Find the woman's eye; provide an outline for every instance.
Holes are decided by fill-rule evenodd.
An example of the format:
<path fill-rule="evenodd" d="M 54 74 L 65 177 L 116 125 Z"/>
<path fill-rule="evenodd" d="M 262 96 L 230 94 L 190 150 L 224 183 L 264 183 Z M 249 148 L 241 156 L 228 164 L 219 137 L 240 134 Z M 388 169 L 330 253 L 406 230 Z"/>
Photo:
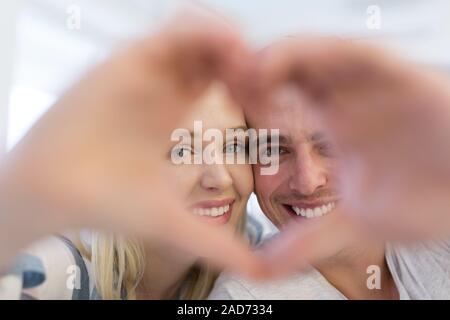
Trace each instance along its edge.
<path fill-rule="evenodd" d="M 180 157 L 183 157 L 185 153 L 186 149 L 180 149 L 177 151 L 177 155 Z"/>
<path fill-rule="evenodd" d="M 225 148 L 224 152 L 227 153 L 241 153 L 245 151 L 245 146 L 243 144 L 239 143 L 232 143 L 234 144 L 227 145 Z"/>
<path fill-rule="evenodd" d="M 186 157 L 187 156 L 192 154 L 192 149 L 187 147 L 180 147 L 178 148 L 174 148 L 172 152 L 172 153 L 175 157 L 182 158 Z"/>

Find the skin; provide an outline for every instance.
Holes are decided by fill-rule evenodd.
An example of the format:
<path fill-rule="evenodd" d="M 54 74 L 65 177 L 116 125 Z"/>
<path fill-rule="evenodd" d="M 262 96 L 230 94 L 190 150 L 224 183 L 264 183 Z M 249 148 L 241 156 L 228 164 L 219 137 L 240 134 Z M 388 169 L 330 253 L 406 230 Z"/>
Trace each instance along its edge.
<path fill-rule="evenodd" d="M 165 163 L 167 174 L 166 178 L 174 188 L 172 194 L 174 198 L 180 195 L 187 210 L 193 215 L 192 207 L 204 202 L 228 199 L 233 201 L 229 219 L 224 220 L 225 215 L 221 217 L 200 217 L 216 232 L 222 232 L 223 227 L 227 226 L 234 229 L 245 214 L 247 201 L 253 189 L 253 178 L 250 165 L 246 164 L 181 164 L 177 165 L 173 163 L 171 157 L 173 151 L 178 155 L 182 150 L 183 157 L 188 158 L 195 153 L 194 142 L 190 144 L 182 144 L 174 143 L 171 149 L 166 152 L 167 161 Z M 166 299 L 173 298 L 182 282 L 183 278 L 192 266 L 198 261 L 198 257 L 170 247 L 159 241 L 145 246 L 147 265 L 138 294 L 139 298 L 152 299 Z M 197 101 L 189 114 L 180 122 L 179 127 L 194 132 L 194 121 L 202 121 L 204 131 L 210 128 L 218 129 L 225 135 L 226 129 L 246 127 L 243 111 L 230 99 L 226 87 L 220 84 L 213 84 L 209 90 Z M 237 141 L 231 138 L 223 141 L 223 144 L 213 143 L 214 148 L 217 152 L 217 156 L 221 158 L 225 154 L 234 154 L 245 158 L 245 140 Z M 204 148 L 212 142 L 203 141 Z M 207 207 L 218 207 L 213 204 Z"/>
<path fill-rule="evenodd" d="M 248 109 L 246 115 L 250 127 L 259 129 L 268 128 L 280 130 L 279 145 L 279 161 L 280 165 L 277 175 L 260 175 L 261 164 L 254 165 L 255 189 L 259 203 L 264 213 L 281 231 L 289 224 L 293 223 L 301 225 L 311 220 L 318 220 L 327 219 L 339 209 L 339 195 L 336 171 L 338 170 L 335 152 L 323 129 L 323 124 L 320 120 L 307 106 L 307 100 L 297 91 L 292 89 L 279 90 L 274 96 L 271 104 L 266 104 L 258 110 L 254 109 Z M 350 299 L 383 299 L 396 297 L 396 288 L 384 258 L 384 247 L 382 242 L 371 242 L 362 237 L 356 242 L 340 247 L 336 247 L 329 255 L 314 263 L 314 267 L 337 289 Z M 305 209 L 310 208 L 321 207 L 330 203 L 336 203 L 336 208 L 323 216 L 310 219 L 297 215 L 291 206 Z M 366 271 L 369 265 L 380 265 L 382 283 L 381 290 L 369 290 L 366 285 L 367 275 Z M 321 234 L 326 242 L 327 234 Z"/>

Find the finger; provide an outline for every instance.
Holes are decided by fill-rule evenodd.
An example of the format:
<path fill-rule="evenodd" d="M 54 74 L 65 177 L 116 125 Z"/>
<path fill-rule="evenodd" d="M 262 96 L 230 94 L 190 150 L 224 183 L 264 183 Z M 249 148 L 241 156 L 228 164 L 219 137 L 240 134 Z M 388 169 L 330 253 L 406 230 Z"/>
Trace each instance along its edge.
<path fill-rule="evenodd" d="M 196 10 L 187 13 L 183 11 L 152 38 L 141 43 L 151 63 L 158 62 L 158 66 L 166 71 L 187 94 L 198 95 L 212 79 L 217 78 L 223 79 L 229 76 L 235 63 L 240 55 L 248 51 L 238 33 L 231 24 L 225 21 L 220 17 L 209 12 Z"/>
<path fill-rule="evenodd" d="M 245 242 L 243 237 L 227 226 L 215 226 L 204 222 L 190 213 L 178 208 L 172 208 L 172 210 L 167 212 L 166 218 L 161 226 L 163 233 L 159 235 L 163 241 L 179 249 L 199 257 L 217 268 L 224 268 L 233 273 L 241 274 L 246 277 L 254 278 L 258 278 L 264 274 L 263 265 L 258 257 L 252 253 L 249 244 Z"/>
<path fill-rule="evenodd" d="M 165 243 L 207 261 L 214 267 L 222 269 L 227 269 L 232 272 L 255 278 L 263 273 L 261 260 L 251 252 L 251 247 L 241 234 L 235 229 L 227 225 L 216 225 L 206 218 L 193 215 L 186 207 L 181 200 L 173 196 L 174 186 L 166 183 L 162 180 L 154 180 L 159 181 L 157 190 L 149 194 L 149 192 L 138 194 L 137 197 L 141 197 L 141 203 L 147 204 L 151 204 L 151 207 L 147 207 L 148 214 L 140 221 L 141 229 L 141 234 L 152 240 Z M 159 208 L 156 212 L 153 208 Z"/>
<path fill-rule="evenodd" d="M 265 270 L 270 277 L 278 277 L 287 275 L 307 268 L 314 263 L 331 256 L 336 253 L 342 248 L 358 239 L 364 239 L 362 230 L 352 221 L 338 212 L 317 221 L 298 223 L 294 222 L 289 225 L 274 239 L 270 241 L 263 247 L 259 253 L 264 259 Z"/>
<path fill-rule="evenodd" d="M 328 38 L 308 37 L 303 37 L 290 38 L 280 42 L 266 49 L 261 61 L 264 78 L 268 85 L 275 85 L 289 81 L 296 81 L 300 84 L 311 84 L 322 81 L 325 86 L 328 79 L 334 79 L 351 66 L 370 60 L 371 50 L 352 42 L 334 38 Z"/>
<path fill-rule="evenodd" d="M 405 82 L 398 71 L 405 63 L 393 55 L 388 55 L 377 47 L 370 44 L 334 38 L 300 36 L 281 41 L 264 50 L 257 64 L 260 71 L 261 87 L 263 92 L 271 92 L 281 86 L 288 84 L 294 84 L 302 90 L 322 108 L 327 107 L 333 103 L 334 107 L 342 97 L 348 98 L 348 94 L 357 97 L 377 92 L 384 88 L 397 87 L 405 88 Z M 349 99 L 345 99 L 346 103 L 342 104 L 341 107 L 349 105 Z"/>

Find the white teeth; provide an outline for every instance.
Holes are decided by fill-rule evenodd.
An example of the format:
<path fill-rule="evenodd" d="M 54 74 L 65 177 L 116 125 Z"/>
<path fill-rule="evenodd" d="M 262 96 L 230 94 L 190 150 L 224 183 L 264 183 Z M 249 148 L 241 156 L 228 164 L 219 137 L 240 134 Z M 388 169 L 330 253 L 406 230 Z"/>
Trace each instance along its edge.
<path fill-rule="evenodd" d="M 300 209 L 300 215 L 304 217 L 306 217 L 306 210 L 304 209 Z"/>
<path fill-rule="evenodd" d="M 314 215 L 315 217 L 319 217 L 322 216 L 322 208 L 320 207 L 316 207 L 314 210 Z"/>
<path fill-rule="evenodd" d="M 335 207 L 335 203 L 333 202 L 331 203 L 326 204 L 328 205 L 323 205 L 319 207 L 313 208 L 301 208 L 294 206 L 291 207 L 298 216 L 300 216 L 308 218 L 315 218 L 323 216 L 327 214 L 332 211 Z"/>
<path fill-rule="evenodd" d="M 230 205 L 225 205 L 227 206 L 212 208 L 195 208 L 193 209 L 193 213 L 194 215 L 203 216 L 218 217 L 223 215 L 229 211 L 230 209 Z"/>

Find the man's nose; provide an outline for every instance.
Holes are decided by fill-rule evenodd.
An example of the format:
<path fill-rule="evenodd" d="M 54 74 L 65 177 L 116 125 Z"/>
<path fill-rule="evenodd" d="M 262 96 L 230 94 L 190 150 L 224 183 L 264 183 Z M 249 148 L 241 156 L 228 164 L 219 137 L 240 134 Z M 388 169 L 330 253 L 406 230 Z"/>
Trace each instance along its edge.
<path fill-rule="evenodd" d="M 313 155 L 309 152 L 302 152 L 296 156 L 291 173 L 289 181 L 289 188 L 303 195 L 308 196 L 314 194 L 318 190 L 322 188 L 326 185 L 327 181 L 327 175 L 326 170 L 323 164 L 321 164 L 319 159 L 314 159 Z"/>
<path fill-rule="evenodd" d="M 206 165 L 205 163 L 200 182 L 202 188 L 211 191 L 225 190 L 232 185 L 233 181 L 231 176 L 225 165 L 221 164 L 212 164 Z"/>

